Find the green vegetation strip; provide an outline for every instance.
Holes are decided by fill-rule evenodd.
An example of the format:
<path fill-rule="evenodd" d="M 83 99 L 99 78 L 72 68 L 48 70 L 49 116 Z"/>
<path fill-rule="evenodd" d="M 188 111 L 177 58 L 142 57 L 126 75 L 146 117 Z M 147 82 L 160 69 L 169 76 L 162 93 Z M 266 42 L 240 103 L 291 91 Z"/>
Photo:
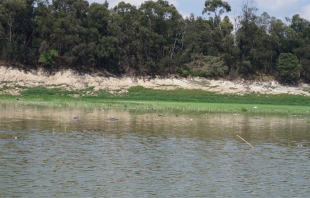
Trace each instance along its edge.
<path fill-rule="evenodd" d="M 83 96 L 87 92 L 93 91 L 93 88 L 88 88 L 84 90 L 70 91 L 66 91 L 59 89 L 49 89 L 41 87 L 30 88 L 22 92 L 20 96 L 4 95 L 0 95 L 1 102 L 15 102 L 31 104 L 70 106 L 78 106 L 99 107 L 120 108 L 129 109 L 152 110 L 189 111 L 227 112 L 243 112 L 266 113 L 308 114 L 310 110 L 310 102 L 309 97 L 300 95 L 291 95 L 285 94 L 275 95 L 271 95 L 252 93 L 244 95 L 230 94 L 222 94 L 200 90 L 188 90 L 184 89 L 170 90 L 157 90 L 145 88 L 139 86 L 128 89 L 128 92 L 120 94 L 121 90 L 112 94 L 107 91 L 103 90 L 96 92 L 91 92 L 97 96 Z M 75 94 L 81 97 L 70 97 Z"/>

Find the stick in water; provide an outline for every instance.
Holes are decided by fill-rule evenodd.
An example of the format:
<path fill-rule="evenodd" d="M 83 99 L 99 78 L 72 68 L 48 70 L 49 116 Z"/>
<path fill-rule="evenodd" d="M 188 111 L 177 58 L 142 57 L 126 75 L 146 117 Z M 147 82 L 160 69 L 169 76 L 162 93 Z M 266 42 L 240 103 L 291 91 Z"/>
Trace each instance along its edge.
<path fill-rule="evenodd" d="M 246 143 L 252 148 L 254 148 L 251 144 L 244 139 L 238 135 L 236 136 L 238 137 Z"/>

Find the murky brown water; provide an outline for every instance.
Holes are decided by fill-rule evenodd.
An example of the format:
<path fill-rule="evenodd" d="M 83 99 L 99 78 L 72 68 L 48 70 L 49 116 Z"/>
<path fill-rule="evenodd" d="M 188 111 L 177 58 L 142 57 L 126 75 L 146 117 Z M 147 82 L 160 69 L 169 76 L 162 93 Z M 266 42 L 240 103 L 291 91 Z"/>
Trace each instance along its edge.
<path fill-rule="evenodd" d="M 160 112 L 139 113 L 134 111 L 82 108 L 72 108 L 25 106 L 16 104 L 14 105 L 0 105 L 0 197 L 307 197 L 310 193 L 310 129 L 309 118 L 304 116 L 282 116 L 215 114 L 184 114 L 176 116 L 174 113 Z M 253 150 L 235 135 L 240 135 L 254 146 Z M 119 120 L 110 121 L 113 116 Z"/>

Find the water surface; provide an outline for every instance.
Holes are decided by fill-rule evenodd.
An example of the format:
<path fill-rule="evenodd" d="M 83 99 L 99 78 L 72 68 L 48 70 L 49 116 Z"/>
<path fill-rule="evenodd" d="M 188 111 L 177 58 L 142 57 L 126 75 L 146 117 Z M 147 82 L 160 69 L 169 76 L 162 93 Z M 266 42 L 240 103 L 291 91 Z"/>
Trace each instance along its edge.
<path fill-rule="evenodd" d="M 48 107 L 16 104 L 10 105 L 0 105 L 0 197 L 305 197 L 309 196 L 310 168 L 309 164 L 310 154 L 310 138 L 308 117 L 296 115 L 276 116 L 257 114 L 210 114 L 206 113 L 188 114 L 184 113 L 177 115 L 171 112 L 163 112 L 151 111 L 144 113 L 133 110 L 116 110 L 98 108 Z M 241 136 L 252 145 L 253 149 L 236 136 Z M 118 118 L 113 122 L 108 118 Z"/>

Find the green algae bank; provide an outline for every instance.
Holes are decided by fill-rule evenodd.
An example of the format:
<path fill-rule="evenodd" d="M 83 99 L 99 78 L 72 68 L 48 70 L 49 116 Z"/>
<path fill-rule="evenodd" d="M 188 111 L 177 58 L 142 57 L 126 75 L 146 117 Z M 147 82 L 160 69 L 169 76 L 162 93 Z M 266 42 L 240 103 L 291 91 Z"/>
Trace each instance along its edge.
<path fill-rule="evenodd" d="M 310 154 L 310 130 L 309 115 L 293 114 L 259 114 L 243 112 L 236 113 L 184 112 L 174 112 L 154 110 L 144 111 L 119 109 L 104 107 L 77 107 L 41 106 L 17 103 L 0 104 L 0 197 L 307 197 L 309 193 L 310 168 L 309 164 Z M 250 143 L 254 148 L 245 143 L 238 136 Z"/>

